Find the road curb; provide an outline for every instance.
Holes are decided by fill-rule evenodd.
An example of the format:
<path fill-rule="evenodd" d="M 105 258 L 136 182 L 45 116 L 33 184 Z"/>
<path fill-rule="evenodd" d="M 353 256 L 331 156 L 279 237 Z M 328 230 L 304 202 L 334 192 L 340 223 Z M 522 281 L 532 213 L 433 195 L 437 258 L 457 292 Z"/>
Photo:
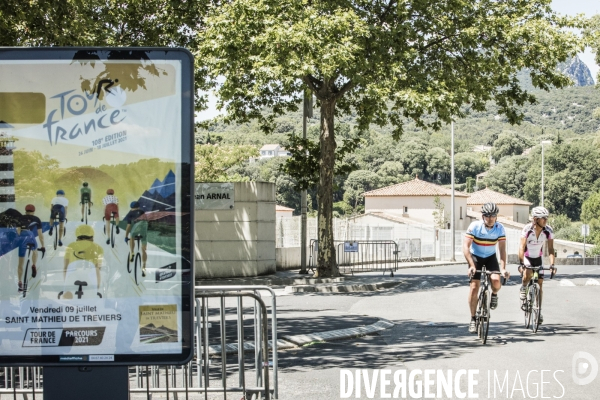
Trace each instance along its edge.
<path fill-rule="evenodd" d="M 373 291 L 395 287 L 403 282 L 401 281 L 387 281 L 385 282 L 380 282 L 368 284 L 362 284 L 358 283 L 354 284 L 343 284 L 337 285 L 317 286 L 307 285 L 285 286 L 285 293 L 308 293 L 312 292 L 327 293 L 343 293 L 356 292 Z"/>

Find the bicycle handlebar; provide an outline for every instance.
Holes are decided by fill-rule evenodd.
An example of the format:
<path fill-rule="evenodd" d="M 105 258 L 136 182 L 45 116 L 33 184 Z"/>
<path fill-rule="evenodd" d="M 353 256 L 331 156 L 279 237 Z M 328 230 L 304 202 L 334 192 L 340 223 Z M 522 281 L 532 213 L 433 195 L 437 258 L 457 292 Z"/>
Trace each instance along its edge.
<path fill-rule="evenodd" d="M 531 266 L 521 265 L 522 268 L 533 270 L 535 271 L 544 270 L 552 271 L 550 275 L 550 280 L 551 278 L 552 280 L 556 273 L 556 267 L 551 267 L 545 268 L 542 266 L 535 266 L 537 267 Z"/>

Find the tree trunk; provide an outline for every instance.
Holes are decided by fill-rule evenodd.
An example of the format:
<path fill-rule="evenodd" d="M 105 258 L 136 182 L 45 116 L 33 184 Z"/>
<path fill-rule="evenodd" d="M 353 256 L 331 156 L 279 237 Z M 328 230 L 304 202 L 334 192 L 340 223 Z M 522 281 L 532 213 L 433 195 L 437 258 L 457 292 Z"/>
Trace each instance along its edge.
<path fill-rule="evenodd" d="M 336 262 L 333 229 L 333 185 L 336 143 L 334 133 L 334 119 L 336 98 L 332 96 L 321 101 L 320 156 L 319 166 L 320 172 L 317 196 L 318 204 L 318 243 L 317 276 L 321 277 L 332 277 L 339 276 L 339 272 L 336 266 Z"/>

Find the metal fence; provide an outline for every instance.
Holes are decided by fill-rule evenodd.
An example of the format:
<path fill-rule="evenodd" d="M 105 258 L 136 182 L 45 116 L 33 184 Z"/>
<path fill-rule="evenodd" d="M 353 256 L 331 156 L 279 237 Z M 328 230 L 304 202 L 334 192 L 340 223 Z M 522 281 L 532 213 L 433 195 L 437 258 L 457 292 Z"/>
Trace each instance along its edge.
<path fill-rule="evenodd" d="M 351 273 L 360 272 L 383 271 L 384 275 L 388 269 L 393 277 L 393 271 L 396 271 L 398 266 L 398 246 L 396 242 L 392 241 L 377 241 L 348 241 L 337 244 L 336 253 L 336 262 L 338 269 L 342 272 L 350 271 Z"/>
<path fill-rule="evenodd" d="M 451 246 L 451 230 L 438 230 L 438 256 L 440 260 L 450 260 L 452 255 Z M 506 234 L 506 246 L 507 254 L 518 254 L 520 240 L 521 230 L 508 228 L 505 228 Z M 462 249 L 464 239 L 466 231 L 462 230 L 457 230 L 455 233 L 455 246 L 454 253 L 456 261 L 465 261 Z"/>
<path fill-rule="evenodd" d="M 222 393 L 225 399 L 228 393 L 242 394 L 242 399 L 278 399 L 278 369 L 276 295 L 269 286 L 196 286 L 196 299 L 194 333 L 194 358 L 190 363 L 180 366 L 134 366 L 129 368 L 130 394 L 145 394 L 148 400 L 157 392 L 177 399 L 178 394 L 187 398 L 193 393 L 205 395 Z M 13 367 L 0 369 L 0 397 L 26 398 L 40 396 L 43 391 L 43 367 Z M 271 295 L 270 315 L 259 291 L 269 291 Z M 251 305 L 244 306 L 244 299 L 251 299 Z M 246 358 L 248 351 L 253 356 Z"/>

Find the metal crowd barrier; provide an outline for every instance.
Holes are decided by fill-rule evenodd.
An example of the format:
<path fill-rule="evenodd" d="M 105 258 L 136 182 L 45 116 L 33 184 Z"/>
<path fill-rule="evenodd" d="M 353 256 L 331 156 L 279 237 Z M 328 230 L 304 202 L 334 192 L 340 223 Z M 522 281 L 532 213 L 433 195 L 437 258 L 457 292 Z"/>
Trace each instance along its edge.
<path fill-rule="evenodd" d="M 362 272 L 383 271 L 383 275 L 388 269 L 392 277 L 398 266 L 398 246 L 396 242 L 392 241 L 369 241 L 348 241 L 337 245 L 336 256 L 337 265 L 341 272 L 348 271 L 353 274 L 356 272 Z"/>
<path fill-rule="evenodd" d="M 242 393 L 244 400 L 278 398 L 278 370 L 276 297 L 274 291 L 268 286 L 211 286 L 195 286 L 195 301 L 194 345 L 195 357 L 187 364 L 179 366 L 140 366 L 130 367 L 130 393 L 145 393 L 147 400 L 151 400 L 154 393 L 165 393 L 168 400 L 171 393 L 173 398 L 178 399 L 178 394 L 184 394 L 187 400 L 190 393 L 203 393 L 206 399 L 209 393 L 223 393 L 225 399 L 228 393 Z M 29 395 L 34 400 L 43 393 L 43 367 L 7 367 L 0 369 L 0 399 L 8 397 L 29 399 Z M 269 340 L 269 322 L 267 308 L 258 291 L 269 291 L 271 295 L 271 340 Z M 253 299 L 252 318 L 247 318 L 243 303 L 243 297 Z M 229 297 L 235 299 L 235 312 L 228 311 L 226 301 Z M 236 363 L 228 362 L 227 353 L 235 353 L 237 359 Z M 252 359 L 247 363 L 245 351 L 254 352 Z M 218 305 L 211 307 L 210 300 L 218 299 Z M 235 322 L 229 322 L 227 316 L 236 315 Z M 237 371 L 237 380 L 233 376 Z M 269 344 L 273 348 L 269 352 Z M 235 327 L 233 333 L 231 327 Z"/>

